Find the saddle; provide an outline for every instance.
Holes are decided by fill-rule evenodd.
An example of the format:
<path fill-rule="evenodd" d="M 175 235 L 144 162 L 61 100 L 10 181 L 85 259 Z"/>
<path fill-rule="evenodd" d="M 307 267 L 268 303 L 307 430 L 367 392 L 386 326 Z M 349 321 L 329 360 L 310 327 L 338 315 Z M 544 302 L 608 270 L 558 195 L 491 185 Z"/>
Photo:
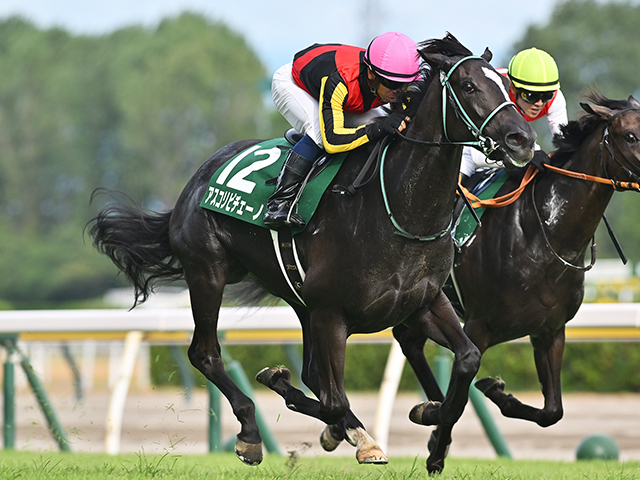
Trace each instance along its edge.
<path fill-rule="evenodd" d="M 483 168 L 477 170 L 471 177 L 464 182 L 463 186 L 479 199 L 484 200 L 493 198 L 498 191 L 506 181 L 508 177 L 507 172 L 502 168 Z M 476 215 L 479 220 L 485 211 L 485 207 L 475 208 L 475 217 L 471 212 L 467 204 L 460 195 L 456 200 L 454 207 L 454 226 L 452 230 L 452 235 L 457 248 L 460 248 L 471 236 L 477 227 Z"/>

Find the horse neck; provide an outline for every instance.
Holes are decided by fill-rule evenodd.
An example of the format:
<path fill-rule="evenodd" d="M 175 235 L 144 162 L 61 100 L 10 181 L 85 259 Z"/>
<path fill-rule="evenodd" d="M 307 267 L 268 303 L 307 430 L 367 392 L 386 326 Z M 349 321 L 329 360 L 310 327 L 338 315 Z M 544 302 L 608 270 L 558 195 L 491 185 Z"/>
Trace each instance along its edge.
<path fill-rule="evenodd" d="M 416 144 L 406 140 L 397 140 L 390 150 L 385 170 L 385 176 L 389 179 L 393 178 L 393 184 L 387 187 L 391 198 L 396 198 L 392 203 L 405 213 L 401 215 L 407 226 L 416 228 L 427 227 L 433 230 L 437 228 L 445 228 L 451 217 L 461 159 L 462 150 L 461 146 L 449 145 L 435 146 Z M 446 142 L 444 135 L 441 98 L 441 90 L 437 88 L 430 88 L 425 97 L 415 118 L 407 132 L 407 137 L 424 142 Z"/>
<path fill-rule="evenodd" d="M 554 172 L 550 172 L 535 185 L 536 203 L 548 235 L 554 245 L 561 245 L 567 251 L 576 251 L 586 246 L 593 236 L 598 226 L 613 193 L 613 188 L 609 185 L 569 177 Z M 600 132 L 592 135 L 567 160 L 560 168 L 602 178 L 606 176 L 600 155 Z"/>

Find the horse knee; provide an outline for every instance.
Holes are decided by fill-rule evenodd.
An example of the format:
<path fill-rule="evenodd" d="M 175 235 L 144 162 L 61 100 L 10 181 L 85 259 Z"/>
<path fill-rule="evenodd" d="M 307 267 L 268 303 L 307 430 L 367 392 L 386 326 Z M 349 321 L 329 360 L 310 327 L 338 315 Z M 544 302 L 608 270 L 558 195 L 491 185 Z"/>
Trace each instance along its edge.
<path fill-rule="evenodd" d="M 476 346 L 471 343 L 470 349 L 466 352 L 456 357 L 458 372 L 465 377 L 469 376 L 471 377 L 475 376 L 479 369 L 481 360 L 481 354 L 479 350 Z"/>

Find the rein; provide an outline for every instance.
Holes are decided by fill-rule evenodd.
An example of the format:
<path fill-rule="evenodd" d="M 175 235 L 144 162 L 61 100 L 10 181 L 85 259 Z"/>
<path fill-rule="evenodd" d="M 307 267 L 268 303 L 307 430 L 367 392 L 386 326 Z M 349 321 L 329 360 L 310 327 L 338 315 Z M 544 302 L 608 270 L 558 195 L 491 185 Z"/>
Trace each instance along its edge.
<path fill-rule="evenodd" d="M 454 71 L 464 62 L 471 59 L 477 59 L 484 60 L 482 57 L 473 55 L 462 58 L 455 64 L 451 68 L 447 73 L 440 71 L 440 82 L 442 86 L 442 115 L 444 135 L 447 141 L 443 142 L 433 141 L 424 141 L 408 137 L 398 131 L 398 136 L 409 143 L 426 146 L 434 146 L 455 145 L 477 147 L 484 155 L 488 157 L 496 150 L 500 148 L 492 138 L 484 136 L 482 133 L 484 129 L 493 117 L 502 109 L 511 106 L 516 107 L 514 103 L 508 100 L 497 106 L 487 117 L 483 122 L 480 127 L 476 126 L 467 113 L 458 98 L 449 80 Z M 459 112 L 461 120 L 477 141 L 466 141 L 458 142 L 450 140 L 447 131 L 447 110 L 448 98 L 453 100 L 453 106 L 456 112 Z"/>
<path fill-rule="evenodd" d="M 487 157 L 500 147 L 492 138 L 483 135 L 483 130 L 499 111 L 515 104 L 508 100 L 497 106 L 487 117 L 479 127 L 472 121 L 459 100 L 449 80 L 454 71 L 464 62 L 473 59 L 485 60 L 481 57 L 472 55 L 463 58 L 453 65 L 447 73 L 440 71 L 440 82 L 442 86 L 442 116 L 444 135 L 447 142 L 426 141 L 410 138 L 398 131 L 398 134 L 402 139 L 411 143 L 426 146 L 454 145 L 475 147 L 482 151 Z M 381 154 L 379 162 L 380 181 L 383 199 L 387 215 L 397 231 L 395 233 L 410 239 L 421 241 L 432 241 L 443 237 L 451 230 L 453 223 L 453 213 L 451 217 L 448 226 L 443 230 L 435 234 L 427 236 L 421 236 L 410 233 L 402 228 L 391 211 L 386 192 L 384 181 L 384 162 L 390 142 L 384 148 Z M 456 142 L 450 140 L 447 131 L 447 110 L 448 100 L 452 99 L 453 107 L 467 128 L 476 140 L 472 141 Z"/>

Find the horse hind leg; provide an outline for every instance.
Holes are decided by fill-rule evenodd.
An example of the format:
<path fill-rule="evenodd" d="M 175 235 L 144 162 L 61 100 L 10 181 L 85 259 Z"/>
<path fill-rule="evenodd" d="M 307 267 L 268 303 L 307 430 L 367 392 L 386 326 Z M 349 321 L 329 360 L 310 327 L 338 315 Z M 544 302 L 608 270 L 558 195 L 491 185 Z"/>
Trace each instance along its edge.
<path fill-rule="evenodd" d="M 531 336 L 531 342 L 533 346 L 536 368 L 544 399 L 544 407 L 540 409 L 524 404 L 512 395 L 504 392 L 506 383 L 502 380 L 486 377 L 479 380 L 474 384 L 488 398 L 500 408 L 502 414 L 507 417 L 522 419 L 534 422 L 543 428 L 557 423 L 563 415 L 561 392 L 561 368 L 565 339 L 564 328 L 548 335 L 535 337 Z"/>
<path fill-rule="evenodd" d="M 427 339 L 423 334 L 409 328 L 403 323 L 392 328 L 393 336 L 398 342 L 403 352 L 428 400 L 413 407 L 409 414 L 409 418 L 412 422 L 420 425 L 424 424 L 422 418 L 427 409 L 439 409 L 444 397 L 442 392 L 424 354 L 424 349 Z M 436 452 L 440 445 L 447 445 L 443 456 L 447 457 L 451 439 L 451 430 L 438 426 L 431 434 L 427 443 L 429 452 Z"/>
<path fill-rule="evenodd" d="M 197 266 L 184 262 L 186 279 L 188 284 L 195 327 L 191 344 L 188 351 L 190 361 L 205 377 L 215 385 L 228 400 L 237 419 L 241 425 L 241 429 L 237 436 L 235 451 L 239 459 L 250 466 L 260 464 L 263 458 L 262 441 L 255 417 L 255 403 L 241 391 L 225 370 L 221 355 L 221 350 L 217 335 L 217 328 L 219 313 L 226 276 L 223 274 L 211 275 L 210 265 L 202 261 Z"/>
<path fill-rule="evenodd" d="M 328 452 L 334 451 L 340 444 L 345 439 L 356 448 L 356 458 L 360 464 L 388 464 L 388 458 L 379 445 L 368 435 L 364 426 L 350 408 L 340 423 L 327 425 L 321 432 L 319 441 L 322 448 Z M 303 333 L 303 357 L 302 380 L 307 387 L 319 398 L 320 392 L 318 377 L 317 366 L 311 353 L 309 326 L 309 316 L 307 310 L 292 305 L 300 320 Z"/>

